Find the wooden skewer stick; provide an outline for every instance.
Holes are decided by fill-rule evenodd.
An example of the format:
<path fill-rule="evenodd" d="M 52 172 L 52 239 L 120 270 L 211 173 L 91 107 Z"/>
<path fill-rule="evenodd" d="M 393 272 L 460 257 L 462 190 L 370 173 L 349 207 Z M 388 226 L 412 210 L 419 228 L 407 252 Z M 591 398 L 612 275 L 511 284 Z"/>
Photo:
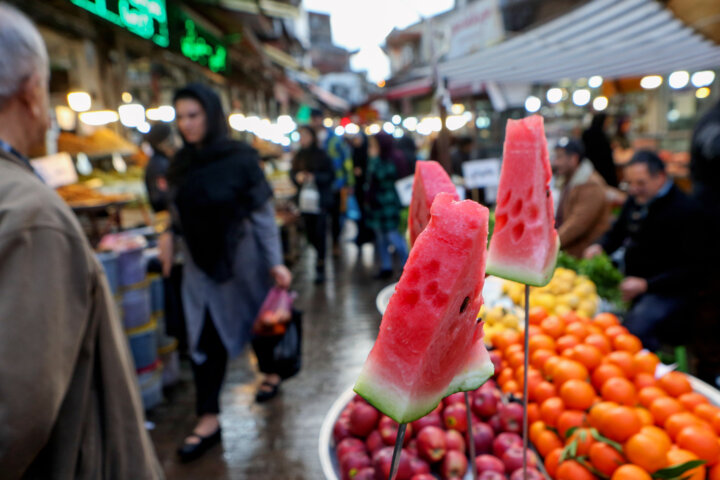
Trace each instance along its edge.
<path fill-rule="evenodd" d="M 527 480 L 527 463 L 528 441 L 528 380 L 529 358 L 529 302 L 530 286 L 525 284 L 525 302 L 524 309 L 525 313 L 524 324 L 525 328 L 524 335 L 524 352 L 523 393 L 523 459 L 522 463 L 523 475 L 523 479 Z"/>
<path fill-rule="evenodd" d="M 389 480 L 395 480 L 402 451 L 406 431 L 407 423 L 403 423 L 398 426 L 398 431 L 392 457 L 391 468 L 389 476 Z"/>
<path fill-rule="evenodd" d="M 475 460 L 476 453 L 475 448 L 472 421 L 472 415 L 470 401 L 469 397 L 469 393 L 464 391 L 464 396 L 466 408 L 467 426 L 468 442 L 472 475 L 473 480 L 477 480 L 478 476 L 477 466 Z"/>

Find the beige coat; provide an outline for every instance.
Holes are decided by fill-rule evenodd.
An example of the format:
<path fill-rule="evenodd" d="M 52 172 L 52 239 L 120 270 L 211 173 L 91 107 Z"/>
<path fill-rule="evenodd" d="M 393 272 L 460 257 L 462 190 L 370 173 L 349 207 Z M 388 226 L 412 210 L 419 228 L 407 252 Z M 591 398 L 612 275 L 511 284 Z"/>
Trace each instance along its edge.
<path fill-rule="evenodd" d="M 589 160 L 584 159 L 568 182 L 563 191 L 558 208 L 558 216 L 562 221 L 558 228 L 561 248 L 569 254 L 576 257 L 580 257 L 585 249 L 600 238 L 599 237 L 610 228 L 610 211 L 611 207 L 606 197 L 607 185 L 603 179 L 594 169 Z"/>
<path fill-rule="evenodd" d="M 159 479 L 163 476 L 144 426 L 143 412 L 127 342 L 115 309 L 106 279 L 74 215 L 54 191 L 43 184 L 23 162 L 0 149 L 0 479 L 97 480 Z"/>

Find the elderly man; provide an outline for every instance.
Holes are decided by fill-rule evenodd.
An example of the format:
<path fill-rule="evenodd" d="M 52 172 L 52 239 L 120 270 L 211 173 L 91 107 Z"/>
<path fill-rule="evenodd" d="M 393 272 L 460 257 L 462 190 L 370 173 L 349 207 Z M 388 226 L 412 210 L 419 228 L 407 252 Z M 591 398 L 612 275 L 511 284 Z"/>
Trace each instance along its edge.
<path fill-rule="evenodd" d="M 610 205 L 606 198 L 607 185 L 588 159 L 584 158 L 583 148 L 580 141 L 564 138 L 556 145 L 554 163 L 558 181 L 562 188 L 562 192 L 559 202 L 556 221 L 561 248 L 571 255 L 577 257 L 582 256 L 584 250 L 608 230 L 610 223 Z"/>
<path fill-rule="evenodd" d="M 699 212 L 694 202 L 674 185 L 666 173 L 663 162 L 655 153 L 648 151 L 638 151 L 626 166 L 624 172 L 624 179 L 628 184 L 629 197 L 623 207 L 618 219 L 598 244 L 591 245 L 583 254 L 589 258 L 603 251 L 610 254 L 624 247 L 624 272 L 626 276 L 620 286 L 623 299 L 633 303 L 625 318 L 625 326 L 642 340 L 648 349 L 659 349 L 662 335 L 674 342 L 683 342 L 682 334 L 688 331 L 668 323 L 670 319 L 687 315 L 694 294 L 700 286 L 700 260 L 698 256 L 702 251 L 703 235 L 697 230 L 700 225 Z M 671 330 L 673 338 L 666 337 Z"/>
<path fill-rule="evenodd" d="M 144 426 L 142 408 L 127 345 L 102 268 L 96 260 L 75 217 L 61 199 L 36 176 L 26 156 L 31 147 L 43 141 L 48 124 L 48 58 L 42 38 L 30 21 L 15 9 L 0 2 L 0 426 L 0 479 L 158 479 L 163 477 Z"/>

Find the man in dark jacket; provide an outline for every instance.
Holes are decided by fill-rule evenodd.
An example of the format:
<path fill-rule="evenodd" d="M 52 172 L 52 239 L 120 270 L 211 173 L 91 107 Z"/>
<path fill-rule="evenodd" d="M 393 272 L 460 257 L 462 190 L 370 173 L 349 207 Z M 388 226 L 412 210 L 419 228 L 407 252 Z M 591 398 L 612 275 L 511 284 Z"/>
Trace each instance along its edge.
<path fill-rule="evenodd" d="M 633 303 L 625 318 L 625 326 L 642 340 L 647 349 L 657 349 L 660 345 L 657 335 L 662 335 L 669 320 L 684 312 L 690 306 L 693 292 L 698 286 L 698 233 L 699 214 L 694 202 L 674 185 L 665 172 L 664 164 L 654 152 L 638 151 L 625 168 L 624 177 L 629 185 L 629 197 L 623 207 L 619 217 L 611 229 L 599 242 L 587 248 L 584 255 L 589 258 L 604 251 L 610 254 L 624 247 L 624 272 L 626 276 L 620 287 L 623 299 Z M 672 341 L 682 341 L 675 333 Z M 673 332 L 680 332 L 676 327 Z"/>
<path fill-rule="evenodd" d="M 154 212 L 166 211 L 168 208 L 168 186 L 166 176 L 171 160 L 177 149 L 175 145 L 172 129 L 167 123 L 158 123 L 152 127 L 151 131 L 146 135 L 145 139 L 151 146 L 153 154 L 146 167 L 145 176 L 145 181 L 149 202 Z"/>

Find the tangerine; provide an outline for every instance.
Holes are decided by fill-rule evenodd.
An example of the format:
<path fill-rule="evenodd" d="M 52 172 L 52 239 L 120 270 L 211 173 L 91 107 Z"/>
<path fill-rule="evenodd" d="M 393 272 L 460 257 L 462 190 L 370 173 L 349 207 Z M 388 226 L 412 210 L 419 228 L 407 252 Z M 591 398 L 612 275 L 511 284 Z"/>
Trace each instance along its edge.
<path fill-rule="evenodd" d="M 713 405 L 707 404 L 700 404 L 694 408 L 693 413 L 705 421 L 712 422 L 715 416 L 720 412 L 720 408 Z"/>
<path fill-rule="evenodd" d="M 588 330 L 586 325 L 576 320 L 572 323 L 568 321 L 566 317 L 560 317 L 565 319 L 567 325 L 565 333 L 576 337 L 582 341 L 590 333 Z M 571 313 L 567 315 L 575 315 L 571 311 Z"/>
<path fill-rule="evenodd" d="M 547 350 L 555 352 L 555 340 L 551 336 L 541 333 L 536 335 L 532 336 L 528 339 L 528 348 L 531 355 L 538 350 Z"/>
<path fill-rule="evenodd" d="M 704 396 L 696 392 L 689 392 L 683 394 L 678 397 L 678 400 L 682 403 L 684 407 L 690 411 L 694 411 L 697 406 L 701 404 L 709 404 L 709 400 Z"/>
<path fill-rule="evenodd" d="M 593 371 L 592 376 L 592 383 L 596 390 L 601 391 L 602 387 L 606 381 L 612 378 L 624 378 L 624 373 L 617 365 L 611 364 L 602 364 Z"/>
<path fill-rule="evenodd" d="M 534 399 L 537 403 L 542 404 L 546 400 L 557 395 L 555 386 L 551 383 L 546 381 L 542 381 L 535 387 L 529 397 Z"/>
<path fill-rule="evenodd" d="M 647 426 L 654 425 L 654 419 L 652 415 L 649 410 L 643 407 L 634 407 L 639 416 L 642 424 Z"/>
<path fill-rule="evenodd" d="M 546 361 L 551 357 L 555 355 L 554 349 L 552 350 L 542 349 L 538 349 L 531 354 L 530 361 L 531 365 L 539 370 L 543 370 Z"/>
<path fill-rule="evenodd" d="M 668 458 L 668 465 L 669 467 L 680 465 L 689 461 L 697 460 L 698 456 L 691 452 L 680 448 L 672 448 L 668 452 L 667 456 Z M 683 479 L 692 480 L 705 480 L 705 476 L 706 466 L 701 465 L 683 474 Z"/>
<path fill-rule="evenodd" d="M 611 350 L 611 344 L 608 338 L 604 334 L 600 333 L 591 333 L 584 339 L 584 343 L 595 347 L 600 350 L 602 354 L 608 354 Z"/>
<path fill-rule="evenodd" d="M 635 375 L 634 380 L 634 384 L 637 390 L 641 390 L 642 388 L 654 386 L 656 385 L 656 381 L 654 375 L 648 374 L 649 373 L 640 372 Z"/>
<path fill-rule="evenodd" d="M 707 480 L 720 480 L 720 463 L 718 463 L 710 468 L 707 473 Z"/>
<path fill-rule="evenodd" d="M 562 447 L 558 447 L 550 452 L 546 457 L 545 455 L 544 465 L 547 472 L 551 478 L 555 478 L 560 458 L 562 454 Z"/>
<path fill-rule="evenodd" d="M 583 380 L 571 379 L 563 383 L 560 389 L 560 396 L 563 401 L 566 408 L 578 410 L 587 410 L 594 403 L 596 396 L 595 390 L 593 388 L 589 383 Z"/>
<path fill-rule="evenodd" d="M 630 462 L 641 467 L 649 473 L 653 473 L 667 465 L 667 453 L 670 447 L 656 442 L 653 437 L 643 435 L 642 433 L 638 433 L 629 438 L 624 446 L 624 451 L 625 455 Z"/>
<path fill-rule="evenodd" d="M 545 376 L 551 379 L 554 377 L 555 369 L 559 363 L 563 360 L 560 356 L 555 355 L 547 359 L 545 363 L 543 368 L 543 372 Z"/>
<path fill-rule="evenodd" d="M 623 457 L 616 449 L 605 443 L 601 442 L 596 442 L 589 448 L 589 458 L 592 465 L 599 472 L 607 476 L 611 476 L 625 461 Z"/>
<path fill-rule="evenodd" d="M 641 428 L 640 433 L 644 435 L 652 438 L 657 443 L 661 445 L 668 451 L 672 446 L 672 441 L 670 437 L 666 431 L 656 426 L 652 425 L 646 425 Z"/>
<path fill-rule="evenodd" d="M 628 334 L 629 332 L 625 326 L 619 325 L 613 325 L 605 329 L 605 334 L 612 343 L 618 335 L 624 334 Z"/>
<path fill-rule="evenodd" d="M 618 366 L 622 370 L 624 374 L 627 378 L 632 378 L 634 374 L 633 369 L 633 355 L 626 351 L 618 350 L 612 352 L 605 357 L 604 362 L 614 364 Z"/>
<path fill-rule="evenodd" d="M 562 399 L 559 397 L 551 397 L 543 402 L 540 406 L 540 413 L 542 421 L 547 425 L 552 427 L 556 427 L 558 418 L 564 410 L 564 405 Z"/>
<path fill-rule="evenodd" d="M 567 359 L 562 359 L 558 364 L 554 370 L 553 382 L 559 387 L 567 381 L 572 379 L 585 380 L 588 378 L 588 369 L 582 364 L 573 360 Z"/>
<path fill-rule="evenodd" d="M 509 358 L 512 354 L 518 352 L 522 353 L 524 350 L 524 348 L 522 344 L 516 343 L 518 344 L 513 344 L 508 346 L 503 353 L 505 357 Z"/>
<path fill-rule="evenodd" d="M 620 405 L 609 410 L 602 417 L 602 421 L 599 429 L 601 433 L 612 440 L 619 442 L 623 442 L 635 434 L 639 432 L 643 425 L 635 409 L 627 406 Z"/>
<path fill-rule="evenodd" d="M 603 421 L 604 415 L 613 408 L 618 406 L 618 404 L 614 402 L 606 401 L 601 402 L 597 403 L 591 407 L 589 412 L 588 419 L 589 425 L 595 428 L 599 429 Z"/>
<path fill-rule="evenodd" d="M 654 376 L 657 366 L 660 362 L 659 358 L 654 353 L 647 351 L 640 351 L 633 356 L 633 370 L 635 375 L 642 373 L 650 374 Z"/>
<path fill-rule="evenodd" d="M 529 309 L 529 323 L 532 325 L 540 325 L 541 321 L 548 317 L 548 312 L 544 307 L 540 306 L 534 306 Z"/>
<path fill-rule="evenodd" d="M 528 432 L 528 436 L 531 441 L 535 443 L 538 436 L 542 431 L 546 430 L 546 424 L 541 420 L 537 420 L 539 421 L 532 422 L 529 427 Z"/>
<path fill-rule="evenodd" d="M 594 324 L 599 326 L 604 329 L 606 329 L 611 326 L 620 324 L 618 317 L 611 313 L 604 312 L 596 315 L 592 320 Z"/>
<path fill-rule="evenodd" d="M 575 441 L 577 442 L 576 451 L 578 456 L 585 456 L 588 454 L 591 447 L 595 441 L 590 430 L 586 428 L 579 428 L 573 432 L 567 440 L 566 444 Z"/>
<path fill-rule="evenodd" d="M 619 404 L 630 406 L 634 406 L 637 402 L 637 394 L 633 383 L 622 377 L 613 377 L 615 378 L 610 378 L 602 384 L 601 394 L 604 399 L 616 402 Z"/>
<path fill-rule="evenodd" d="M 497 379 L 497 383 L 501 386 L 505 384 L 508 380 L 509 381 L 513 379 L 513 369 L 509 367 L 504 367 L 500 372 Z"/>
<path fill-rule="evenodd" d="M 682 429 L 676 437 L 676 444 L 682 449 L 688 450 L 696 455 L 701 459 L 706 461 L 708 465 L 714 465 L 718 460 L 720 456 L 720 446 L 717 435 L 709 429 L 700 425 L 690 425 Z"/>
<path fill-rule="evenodd" d="M 565 322 L 558 317 L 553 315 L 551 315 L 541 321 L 540 326 L 545 333 L 550 336 L 557 339 L 558 337 L 562 336 L 565 330 Z"/>
<path fill-rule="evenodd" d="M 562 448 L 563 444 L 558 435 L 550 430 L 545 430 L 539 434 L 534 444 L 540 455 L 544 457 L 556 449 Z"/>
<path fill-rule="evenodd" d="M 556 422 L 556 428 L 561 437 L 562 438 L 566 438 L 566 434 L 568 430 L 574 427 L 584 427 L 587 423 L 587 416 L 584 411 L 574 410 L 566 410 L 561 413 Z"/>
<path fill-rule="evenodd" d="M 709 429 L 711 426 L 692 413 L 688 412 L 679 412 L 671 415 L 666 421 L 664 425 L 664 428 L 670 437 L 675 440 L 682 429 L 683 430 L 686 426 L 695 425 L 704 426 Z"/>
<path fill-rule="evenodd" d="M 638 391 L 638 399 L 641 405 L 647 408 L 649 408 L 653 401 L 658 398 L 668 396 L 666 392 L 658 387 L 653 386 L 649 386 L 643 388 Z"/>
<path fill-rule="evenodd" d="M 578 462 L 574 460 L 566 460 L 558 465 L 556 472 L 555 480 L 594 480 L 595 476 L 586 468 Z"/>
<path fill-rule="evenodd" d="M 527 411 L 528 423 L 531 424 L 536 421 L 540 421 L 540 414 L 539 405 L 534 402 L 530 402 L 527 406 Z"/>
<path fill-rule="evenodd" d="M 559 353 L 564 354 L 565 351 L 570 349 L 581 343 L 580 342 L 580 339 L 573 335 L 563 335 L 556 339 L 556 348 Z"/>
<path fill-rule="evenodd" d="M 671 371 L 664 375 L 658 379 L 658 386 L 664 390 L 670 395 L 674 397 L 678 397 L 682 394 L 692 392 L 692 387 L 685 374 L 675 371 Z"/>
<path fill-rule="evenodd" d="M 602 363 L 603 355 L 597 347 L 585 344 L 577 344 L 571 351 L 571 358 L 586 366 L 590 370 L 594 369 Z"/>
<path fill-rule="evenodd" d="M 656 425 L 664 426 L 669 417 L 675 413 L 678 413 L 684 411 L 684 407 L 676 399 L 666 396 L 657 398 L 651 402 L 649 409 L 655 420 Z"/>
<path fill-rule="evenodd" d="M 642 350 L 642 344 L 639 338 L 629 333 L 622 333 L 614 337 L 613 341 L 613 345 L 615 350 L 626 351 L 632 354 L 636 354 Z"/>
<path fill-rule="evenodd" d="M 497 348 L 498 350 L 503 351 L 509 346 L 513 344 L 520 343 L 521 339 L 520 333 L 511 329 L 505 329 L 499 331 L 493 336 L 492 341 L 493 346 Z"/>
<path fill-rule="evenodd" d="M 509 380 L 502 385 L 501 389 L 503 393 L 510 394 L 517 394 L 521 393 L 522 390 L 519 384 L 514 380 Z"/>
<path fill-rule="evenodd" d="M 524 353 L 521 351 L 517 351 L 512 353 L 507 356 L 507 360 L 510 367 L 515 370 L 524 365 L 524 361 L 525 357 Z"/>
<path fill-rule="evenodd" d="M 619 467 L 611 476 L 611 480 L 652 480 L 652 477 L 645 470 L 640 467 L 636 465 L 630 464 L 626 464 Z"/>

